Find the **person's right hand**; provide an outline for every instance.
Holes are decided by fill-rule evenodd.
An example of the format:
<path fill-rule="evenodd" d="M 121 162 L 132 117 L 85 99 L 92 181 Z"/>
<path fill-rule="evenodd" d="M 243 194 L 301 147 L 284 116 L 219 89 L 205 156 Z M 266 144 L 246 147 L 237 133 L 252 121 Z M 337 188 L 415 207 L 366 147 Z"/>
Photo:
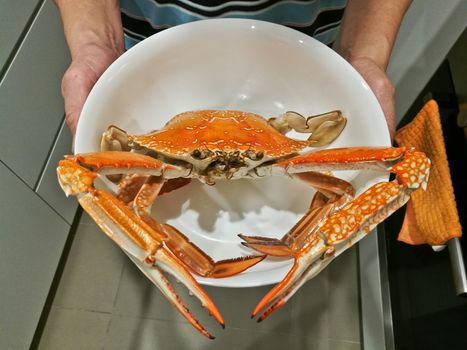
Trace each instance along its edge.
<path fill-rule="evenodd" d="M 73 135 L 73 145 L 78 121 L 84 104 L 92 88 L 98 79 L 113 61 L 123 53 L 104 46 L 93 44 L 87 44 L 81 48 L 74 56 L 72 62 L 63 77 L 61 87 L 64 102 L 66 121 Z"/>

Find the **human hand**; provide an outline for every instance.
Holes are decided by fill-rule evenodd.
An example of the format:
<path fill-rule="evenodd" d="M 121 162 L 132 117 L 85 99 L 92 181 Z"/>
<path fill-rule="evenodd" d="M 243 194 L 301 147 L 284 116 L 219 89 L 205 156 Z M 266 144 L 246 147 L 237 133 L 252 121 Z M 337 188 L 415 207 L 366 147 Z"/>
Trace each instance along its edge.
<path fill-rule="evenodd" d="M 395 120 L 395 88 L 385 73 L 401 22 L 412 1 L 408 0 L 383 1 L 379 0 L 348 0 L 338 38 L 335 43 L 335 49 L 344 58 L 358 71 L 368 84 L 374 93 L 382 109 L 386 119 L 391 139 L 393 139 L 396 125 Z"/>
<path fill-rule="evenodd" d="M 395 89 L 392 83 L 387 76 L 384 70 L 379 67 L 372 59 L 364 57 L 366 58 L 356 58 L 348 61 L 361 75 L 370 87 L 377 99 L 384 113 L 390 134 L 391 140 L 393 140 L 396 125 L 395 120 Z"/>
<path fill-rule="evenodd" d="M 61 87 L 65 108 L 66 122 L 70 129 L 73 137 L 73 145 L 78 121 L 84 104 L 92 88 L 98 79 L 108 67 L 121 53 L 121 52 L 106 46 L 94 44 L 85 44 L 74 56 L 72 62 L 63 77 Z"/>

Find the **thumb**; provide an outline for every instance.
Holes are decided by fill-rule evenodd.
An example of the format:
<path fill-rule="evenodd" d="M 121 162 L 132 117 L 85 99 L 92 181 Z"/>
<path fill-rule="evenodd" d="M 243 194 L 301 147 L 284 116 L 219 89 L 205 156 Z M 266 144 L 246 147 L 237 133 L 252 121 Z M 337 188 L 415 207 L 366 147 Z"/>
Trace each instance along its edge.
<path fill-rule="evenodd" d="M 82 109 L 82 105 L 79 103 L 71 101 L 67 102 L 68 101 L 66 97 L 64 97 L 65 101 L 65 120 L 71 132 L 72 138 L 72 152 L 74 152 L 75 140 L 77 126 L 80 114 Z"/>

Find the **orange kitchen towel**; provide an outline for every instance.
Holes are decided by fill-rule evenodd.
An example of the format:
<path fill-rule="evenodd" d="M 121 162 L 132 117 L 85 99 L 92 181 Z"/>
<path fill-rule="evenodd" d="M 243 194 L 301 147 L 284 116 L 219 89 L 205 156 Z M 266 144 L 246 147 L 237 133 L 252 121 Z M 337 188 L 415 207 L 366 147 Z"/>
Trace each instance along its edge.
<path fill-rule="evenodd" d="M 462 230 L 460 223 L 453 190 L 442 131 L 438 106 L 434 100 L 430 100 L 417 115 L 412 122 L 398 130 L 395 137 L 396 142 L 401 146 L 414 147 L 418 150 L 425 152 L 432 161 L 430 175 L 426 191 L 420 190 L 413 193 L 407 205 L 405 219 L 398 240 L 414 245 L 418 244 L 443 245 L 452 238 L 461 236 Z"/>

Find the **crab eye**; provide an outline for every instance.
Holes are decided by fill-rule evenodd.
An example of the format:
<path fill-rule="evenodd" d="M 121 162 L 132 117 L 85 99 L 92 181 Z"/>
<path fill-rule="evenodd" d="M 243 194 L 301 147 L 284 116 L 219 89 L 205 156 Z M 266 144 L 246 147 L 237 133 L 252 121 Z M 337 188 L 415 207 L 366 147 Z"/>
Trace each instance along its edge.
<path fill-rule="evenodd" d="M 244 156 L 245 156 L 254 161 L 256 161 L 261 159 L 264 157 L 264 153 L 260 151 L 258 152 L 253 151 L 255 150 L 248 150 L 244 152 Z"/>
<path fill-rule="evenodd" d="M 199 159 L 201 160 L 206 159 L 206 158 L 211 156 L 213 152 L 209 150 L 203 150 L 195 149 L 191 154 L 193 158 Z"/>
<path fill-rule="evenodd" d="M 201 156 L 201 151 L 197 149 L 192 152 L 192 157 L 196 158 L 200 158 Z"/>

